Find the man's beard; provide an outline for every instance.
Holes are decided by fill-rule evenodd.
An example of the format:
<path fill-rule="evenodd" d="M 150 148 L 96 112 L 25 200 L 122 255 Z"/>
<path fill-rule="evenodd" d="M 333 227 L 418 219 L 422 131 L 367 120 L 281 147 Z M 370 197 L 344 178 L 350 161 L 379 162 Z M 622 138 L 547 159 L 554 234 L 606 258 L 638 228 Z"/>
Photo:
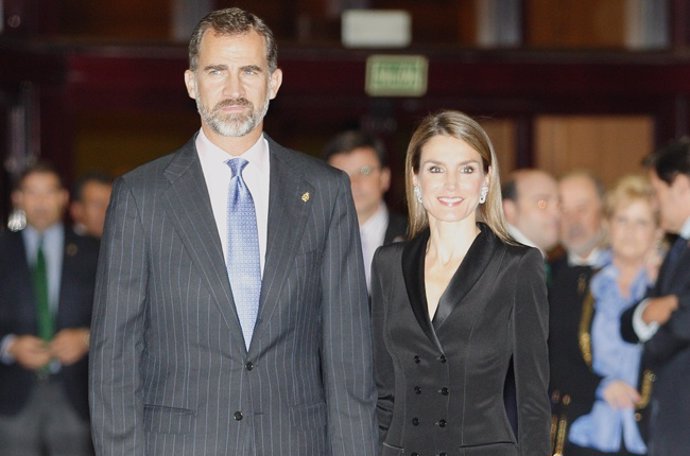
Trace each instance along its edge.
<path fill-rule="evenodd" d="M 203 121 L 216 133 L 222 136 L 231 137 L 240 137 L 244 136 L 253 130 L 262 121 L 268 110 L 270 99 L 266 97 L 264 104 L 259 111 L 254 109 L 254 105 L 245 98 L 231 99 L 224 100 L 216 104 L 211 111 L 203 104 L 198 96 L 196 102 L 198 111 Z M 223 115 L 222 109 L 227 106 L 239 106 L 249 107 L 249 114 L 240 113 Z"/>

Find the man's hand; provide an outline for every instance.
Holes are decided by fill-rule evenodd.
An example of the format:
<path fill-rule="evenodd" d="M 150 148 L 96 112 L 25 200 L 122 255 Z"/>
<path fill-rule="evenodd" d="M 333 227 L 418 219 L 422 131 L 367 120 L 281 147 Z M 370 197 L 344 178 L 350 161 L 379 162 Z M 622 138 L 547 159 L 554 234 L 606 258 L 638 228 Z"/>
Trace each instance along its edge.
<path fill-rule="evenodd" d="M 636 389 L 621 380 L 615 380 L 608 385 L 603 392 L 604 399 L 613 409 L 632 409 L 640 400 L 640 396 Z"/>
<path fill-rule="evenodd" d="M 42 339 L 31 335 L 23 335 L 21 336 L 16 336 L 14 340 L 8 348 L 8 353 L 23 367 L 30 370 L 36 370 L 41 368 L 48 364 L 51 360 L 52 356 L 48 346 Z"/>
<path fill-rule="evenodd" d="M 89 344 L 89 330 L 85 328 L 67 328 L 58 332 L 50 344 L 50 352 L 54 358 L 58 359 L 62 365 L 71 365 L 78 361 L 88 352 Z"/>
<path fill-rule="evenodd" d="M 649 325 L 653 322 L 655 322 L 661 325 L 665 324 L 669 319 L 671 315 L 678 307 L 678 299 L 674 294 L 661 297 L 648 299 L 646 307 L 642 314 L 642 318 L 645 323 Z"/>

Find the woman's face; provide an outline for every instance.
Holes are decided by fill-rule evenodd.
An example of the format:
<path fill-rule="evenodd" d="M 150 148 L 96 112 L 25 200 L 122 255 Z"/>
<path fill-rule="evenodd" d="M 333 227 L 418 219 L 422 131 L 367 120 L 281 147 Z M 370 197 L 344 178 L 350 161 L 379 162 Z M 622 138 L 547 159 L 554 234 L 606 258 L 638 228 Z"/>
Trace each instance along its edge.
<path fill-rule="evenodd" d="M 610 241 L 614 257 L 630 261 L 642 261 L 651 250 L 659 236 L 660 232 L 654 216 L 654 210 L 649 202 L 640 199 L 619 203 L 608 220 Z"/>
<path fill-rule="evenodd" d="M 427 213 L 431 225 L 437 222 L 458 222 L 469 218 L 470 222 L 475 223 L 475 211 L 479 203 L 479 199 L 482 186 L 489 184 L 488 176 L 484 173 L 480 154 L 464 141 L 448 136 L 439 135 L 430 139 L 421 149 L 419 172 L 413 176 L 413 183 L 418 186 L 422 195 L 422 204 Z"/>

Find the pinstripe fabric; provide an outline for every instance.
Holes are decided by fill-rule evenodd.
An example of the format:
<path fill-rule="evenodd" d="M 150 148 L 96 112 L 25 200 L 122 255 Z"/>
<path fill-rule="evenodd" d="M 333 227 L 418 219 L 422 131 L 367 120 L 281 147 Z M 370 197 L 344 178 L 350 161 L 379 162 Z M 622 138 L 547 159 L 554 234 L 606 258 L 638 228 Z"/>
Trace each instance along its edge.
<path fill-rule="evenodd" d="M 313 455 L 374 455 L 376 446 L 375 405 L 367 301 L 355 213 L 346 177 L 307 156 L 285 149 L 270 140 L 271 173 L 267 249 L 258 320 L 249 350 L 245 349 L 206 188 L 192 140 L 174 154 L 148 164 L 117 180 L 109 208 L 99 264 L 92 334 L 90 396 L 95 446 L 99 455 Z"/>

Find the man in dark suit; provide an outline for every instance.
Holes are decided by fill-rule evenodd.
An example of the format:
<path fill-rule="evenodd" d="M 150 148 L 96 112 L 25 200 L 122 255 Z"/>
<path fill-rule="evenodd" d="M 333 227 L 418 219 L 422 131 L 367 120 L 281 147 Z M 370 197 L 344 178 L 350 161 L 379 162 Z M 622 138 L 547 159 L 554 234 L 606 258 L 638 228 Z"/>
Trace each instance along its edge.
<path fill-rule="evenodd" d="M 350 179 L 352 193 L 359 224 L 368 290 L 371 290 L 370 271 L 374 253 L 379 246 L 403 240 L 407 231 L 407 222 L 405 217 L 389 210 L 384 200 L 384 195 L 390 187 L 391 173 L 388 163 L 385 147 L 380 139 L 364 132 L 352 130 L 340 133 L 330 140 L 324 148 L 322 156 L 329 164 L 347 173 Z"/>
<path fill-rule="evenodd" d="M 660 209 L 662 229 L 678 237 L 661 265 L 656 285 L 647 298 L 622 315 L 621 330 L 623 338 L 630 342 L 644 342 L 643 363 L 657 374 L 652 393 L 649 456 L 686 456 L 690 448 L 690 373 L 690 247 L 688 243 L 690 238 L 690 141 L 683 139 L 658 150 L 647 159 L 650 179 L 655 190 Z"/>
<path fill-rule="evenodd" d="M 92 454 L 88 420 L 87 381 L 87 356 L 98 244 L 96 240 L 78 236 L 63 226 L 62 219 L 68 198 L 59 176 L 51 166 L 39 162 L 25 171 L 12 195 L 15 206 L 26 213 L 27 227 L 19 232 L 6 231 L 0 234 L 0 431 L 0 452 L 4 456 L 64 455 L 77 456 Z"/>
<path fill-rule="evenodd" d="M 274 455 L 325 456 L 373 455 L 376 447 L 375 401 L 366 291 L 355 212 L 346 175 L 313 158 L 282 147 L 262 133 L 264 116 L 282 81 L 272 32 L 259 18 L 236 7 L 211 13 L 198 24 L 190 43 L 190 68 L 184 74 L 189 96 L 197 101 L 202 127 L 195 137 L 178 151 L 134 170 L 116 181 L 108 213 L 99 263 L 92 335 L 91 404 L 95 447 L 98 455 Z"/>

